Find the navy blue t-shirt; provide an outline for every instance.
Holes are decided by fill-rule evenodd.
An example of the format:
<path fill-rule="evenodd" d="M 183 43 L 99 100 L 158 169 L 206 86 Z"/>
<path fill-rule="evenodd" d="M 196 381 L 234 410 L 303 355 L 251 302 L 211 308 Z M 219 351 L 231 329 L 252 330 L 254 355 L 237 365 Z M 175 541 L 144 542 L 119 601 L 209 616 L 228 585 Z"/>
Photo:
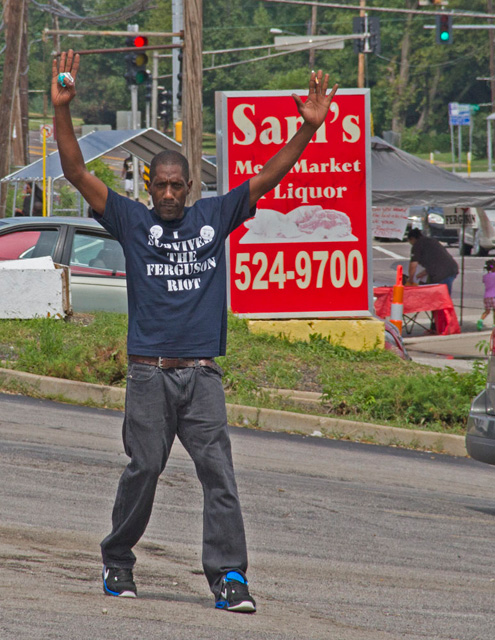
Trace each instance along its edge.
<path fill-rule="evenodd" d="M 126 259 L 129 320 L 128 333 L 128 353 L 132 355 L 175 357 L 212 357 L 225 354 L 227 325 L 225 240 L 230 232 L 255 213 L 255 209 L 249 210 L 249 181 L 223 196 L 200 199 L 191 207 L 185 207 L 183 219 L 166 222 L 143 204 L 122 196 L 109 189 L 104 216 L 95 215 L 96 219 L 122 244 Z"/>

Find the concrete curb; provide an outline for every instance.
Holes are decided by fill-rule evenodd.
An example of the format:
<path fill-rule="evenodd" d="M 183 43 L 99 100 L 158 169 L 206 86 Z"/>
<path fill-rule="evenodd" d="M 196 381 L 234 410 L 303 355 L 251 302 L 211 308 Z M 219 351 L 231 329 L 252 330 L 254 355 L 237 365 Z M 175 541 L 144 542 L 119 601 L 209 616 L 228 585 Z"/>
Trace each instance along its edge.
<path fill-rule="evenodd" d="M 228 420 L 235 425 L 271 431 L 367 442 L 384 445 L 420 449 L 456 456 L 467 456 L 464 437 L 462 436 L 398 428 L 327 417 L 308 415 L 291 412 L 231 404 L 227 404 Z M 37 375 L 25 372 L 0 368 L 0 389 L 37 397 L 42 397 L 64 402 L 124 410 L 125 389 Z M 307 401 L 312 402 L 317 394 L 308 394 Z M 302 391 L 301 399 L 305 395 Z"/>
<path fill-rule="evenodd" d="M 420 336 L 413 336 L 403 337 L 402 339 L 405 345 L 416 343 L 423 343 L 430 344 L 438 341 L 442 342 L 447 341 L 458 341 L 463 338 L 468 338 L 473 336 L 478 337 L 488 336 L 492 333 L 492 329 L 473 332 L 468 332 L 460 334 L 442 335 Z"/>
<path fill-rule="evenodd" d="M 11 391 L 16 391 L 20 393 L 64 401 L 95 406 L 113 408 L 124 408 L 125 389 L 38 375 L 20 371 L 0 368 L 0 389 L 4 387 Z"/>

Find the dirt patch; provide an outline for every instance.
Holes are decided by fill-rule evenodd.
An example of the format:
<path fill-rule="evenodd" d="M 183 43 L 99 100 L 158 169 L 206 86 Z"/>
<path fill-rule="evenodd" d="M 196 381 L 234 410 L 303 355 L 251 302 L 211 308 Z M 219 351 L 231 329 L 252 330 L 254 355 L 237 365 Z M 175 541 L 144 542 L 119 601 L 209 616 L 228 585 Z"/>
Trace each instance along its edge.
<path fill-rule="evenodd" d="M 90 313 L 74 313 L 73 315 L 66 317 L 66 321 L 76 325 L 88 326 L 92 324 L 95 319 L 95 315 Z"/>

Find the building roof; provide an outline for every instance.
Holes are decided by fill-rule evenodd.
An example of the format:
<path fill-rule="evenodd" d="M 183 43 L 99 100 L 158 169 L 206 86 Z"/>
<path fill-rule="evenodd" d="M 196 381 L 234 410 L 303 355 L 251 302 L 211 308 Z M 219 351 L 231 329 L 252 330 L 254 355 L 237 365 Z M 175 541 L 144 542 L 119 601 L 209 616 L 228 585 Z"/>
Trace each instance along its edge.
<path fill-rule="evenodd" d="M 104 155 L 117 148 L 122 148 L 128 153 L 136 156 L 145 163 L 149 165 L 153 157 L 158 153 L 166 149 L 181 151 L 182 147 L 178 142 L 152 127 L 147 129 L 130 130 L 95 131 L 79 138 L 78 142 L 85 162 L 88 163 Z M 43 159 L 40 159 L 2 178 L 0 182 L 24 182 L 41 181 L 43 177 Z M 46 173 L 53 181 L 64 178 L 58 150 L 46 157 Z M 201 178 L 204 185 L 216 185 L 217 175 L 216 166 L 203 157 Z"/>

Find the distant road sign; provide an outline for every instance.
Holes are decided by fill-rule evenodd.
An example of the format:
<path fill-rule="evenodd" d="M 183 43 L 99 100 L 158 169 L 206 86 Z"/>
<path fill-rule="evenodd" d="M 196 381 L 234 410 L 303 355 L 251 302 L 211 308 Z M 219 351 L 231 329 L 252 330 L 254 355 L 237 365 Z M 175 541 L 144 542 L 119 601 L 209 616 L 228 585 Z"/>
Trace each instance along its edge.
<path fill-rule="evenodd" d="M 449 103 L 449 126 L 456 126 L 471 125 L 471 104 Z"/>
<path fill-rule="evenodd" d="M 43 142 L 43 130 L 45 130 L 46 134 L 46 142 L 54 142 L 54 129 L 52 124 L 42 124 L 44 125 L 40 125 L 40 142 Z"/>
<path fill-rule="evenodd" d="M 476 215 L 473 209 L 467 208 L 445 208 L 444 211 L 445 228 L 453 228 L 472 227 L 476 222 Z"/>

